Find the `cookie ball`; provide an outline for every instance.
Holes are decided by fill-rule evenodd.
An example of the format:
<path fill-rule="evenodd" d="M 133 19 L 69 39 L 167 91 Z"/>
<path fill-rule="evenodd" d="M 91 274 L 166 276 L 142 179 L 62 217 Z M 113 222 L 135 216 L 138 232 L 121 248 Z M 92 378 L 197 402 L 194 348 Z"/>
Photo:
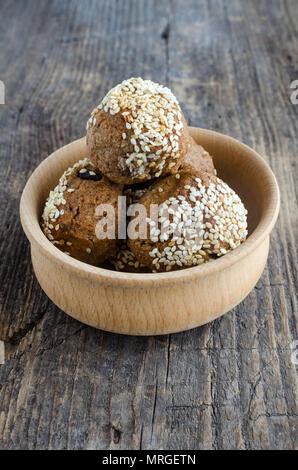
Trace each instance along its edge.
<path fill-rule="evenodd" d="M 131 251 L 127 244 L 127 240 L 122 240 L 119 245 L 117 254 L 108 260 L 110 264 L 117 271 L 127 272 L 132 273 L 147 273 L 152 272 L 139 262 Z M 151 185 L 147 182 L 131 186 L 126 186 L 123 191 L 123 196 L 126 196 L 126 206 L 127 208 L 132 204 L 138 203 L 141 197 L 145 194 L 147 190 L 151 189 Z M 129 217 L 127 221 L 129 223 Z"/>
<path fill-rule="evenodd" d="M 182 171 L 191 173 L 199 171 L 210 173 L 216 175 L 216 171 L 214 167 L 212 156 L 200 145 L 199 146 L 190 135 L 188 151 L 184 157 L 183 157 L 179 171 L 184 170 Z"/>
<path fill-rule="evenodd" d="M 100 173 L 90 161 L 86 158 L 65 171 L 61 177 L 58 184 L 50 194 L 46 202 L 42 216 L 42 229 L 49 240 L 58 248 L 65 253 L 81 261 L 97 266 L 115 253 L 117 249 L 117 239 L 98 239 L 96 235 L 96 226 L 100 219 L 96 214 L 96 208 L 101 204 L 112 204 L 115 212 L 115 234 L 117 234 L 118 198 L 121 194 L 120 186 L 112 183 Z"/>
<path fill-rule="evenodd" d="M 151 190 L 146 192 L 139 202 L 145 206 L 148 215 L 147 222 L 150 229 L 146 239 L 137 238 L 128 242 L 129 247 L 139 261 L 154 272 L 168 271 L 181 269 L 202 264 L 211 259 L 219 257 L 236 248 L 247 238 L 247 212 L 238 195 L 225 183 L 214 175 L 206 173 L 199 173 L 191 174 L 182 172 L 165 178 L 156 183 Z M 150 207 L 153 203 L 158 205 L 157 217 L 150 217 Z"/>
<path fill-rule="evenodd" d="M 101 172 L 114 182 L 128 184 L 149 180 L 171 173 L 175 173 L 181 164 L 181 159 L 187 152 L 189 144 L 189 136 L 187 125 L 177 99 L 168 88 L 154 82 L 140 78 L 129 78 L 109 91 L 97 108 L 93 110 L 90 118 L 87 123 L 87 133 L 86 137 L 90 160 L 99 168 Z"/>
<path fill-rule="evenodd" d="M 118 251 L 115 257 L 110 258 L 109 261 L 116 271 L 126 272 L 131 273 L 148 273 L 152 271 L 143 265 L 135 256 L 129 248 L 125 241 L 121 243 Z"/>

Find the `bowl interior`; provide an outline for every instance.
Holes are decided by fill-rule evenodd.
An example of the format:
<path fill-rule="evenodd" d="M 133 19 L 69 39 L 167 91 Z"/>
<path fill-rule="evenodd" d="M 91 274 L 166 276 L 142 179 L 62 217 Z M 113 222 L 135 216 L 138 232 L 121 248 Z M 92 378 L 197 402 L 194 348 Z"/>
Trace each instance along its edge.
<path fill-rule="evenodd" d="M 245 255 L 245 250 L 252 249 L 254 244 L 261 242 L 264 237 L 270 233 L 277 217 L 279 208 L 279 191 L 274 175 L 264 160 L 254 151 L 240 142 L 224 135 L 212 131 L 195 128 L 189 128 L 193 138 L 207 150 L 213 157 L 218 176 L 228 183 L 240 196 L 248 211 L 248 225 L 249 235 L 248 240 L 235 250 L 215 261 L 218 267 L 224 267 L 234 260 L 236 256 Z M 56 257 L 62 256 L 66 263 L 72 263 L 78 270 L 83 268 L 90 273 L 105 271 L 99 268 L 95 268 L 68 257 L 62 253 L 47 240 L 40 229 L 39 222 L 43 207 L 50 190 L 55 187 L 63 171 L 88 155 L 85 137 L 59 149 L 43 161 L 32 174 L 23 192 L 20 211 L 23 228 L 31 242 L 37 242 L 44 250 L 49 252 Z M 206 263 L 206 265 L 169 273 L 149 274 L 138 274 L 116 273 L 120 277 L 124 275 L 128 278 L 142 277 L 144 280 L 150 276 L 158 278 L 186 276 L 186 272 L 195 270 L 203 275 L 212 270 L 214 263 Z"/>

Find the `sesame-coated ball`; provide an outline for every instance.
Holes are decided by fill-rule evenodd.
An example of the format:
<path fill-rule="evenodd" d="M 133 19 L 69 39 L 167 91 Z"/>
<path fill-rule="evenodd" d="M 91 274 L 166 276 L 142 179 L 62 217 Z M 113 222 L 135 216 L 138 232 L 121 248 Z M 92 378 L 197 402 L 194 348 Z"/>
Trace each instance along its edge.
<path fill-rule="evenodd" d="M 57 186 L 50 193 L 45 205 L 42 217 L 42 229 L 49 240 L 58 248 L 65 253 L 79 260 L 96 266 L 105 261 L 108 257 L 113 256 L 117 249 L 117 238 L 110 238 L 99 239 L 96 234 L 96 226 L 100 218 L 96 213 L 96 208 L 102 204 L 110 204 L 114 208 L 116 223 L 118 211 L 118 196 L 122 195 L 119 186 L 111 182 L 100 173 L 87 158 L 76 163 L 65 171 L 61 177 Z"/>
<path fill-rule="evenodd" d="M 247 212 L 238 195 L 225 183 L 214 175 L 206 173 L 186 173 L 182 172 L 162 179 L 153 185 L 152 189 L 146 192 L 139 202 L 145 206 L 147 214 L 148 232 L 147 238 L 130 239 L 128 243 L 129 247 L 141 264 L 155 272 L 181 269 L 202 264 L 214 257 L 219 257 L 236 248 L 247 238 Z M 158 208 L 157 217 L 151 217 L 150 208 L 156 204 Z"/>
<path fill-rule="evenodd" d="M 87 144 L 91 161 L 112 181 L 127 184 L 154 179 L 167 174 L 175 173 L 180 166 L 183 158 L 187 153 L 193 143 L 190 137 L 185 119 L 176 98 L 168 88 L 154 82 L 140 78 L 131 78 L 119 84 L 109 91 L 97 108 L 93 110 L 90 118 L 87 123 Z"/>

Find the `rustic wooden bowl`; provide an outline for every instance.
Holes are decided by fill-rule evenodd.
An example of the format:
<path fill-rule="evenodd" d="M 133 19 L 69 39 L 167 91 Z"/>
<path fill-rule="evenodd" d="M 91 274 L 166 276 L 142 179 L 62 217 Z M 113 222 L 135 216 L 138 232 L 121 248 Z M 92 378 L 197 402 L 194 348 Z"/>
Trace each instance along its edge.
<path fill-rule="evenodd" d="M 256 284 L 262 273 L 267 259 L 269 246 L 269 236 L 277 218 L 279 209 L 279 189 L 274 175 L 263 159 L 249 147 L 230 137 L 208 130 L 191 128 L 191 132 L 196 141 L 205 147 L 213 156 L 218 175 L 239 194 L 248 210 L 249 235 L 247 240 L 237 249 L 218 259 L 200 266 L 169 273 L 135 274 L 122 273 L 94 267 L 76 260 L 64 254 L 48 241 L 41 229 L 39 223 L 44 204 L 49 192 L 56 184 L 63 171 L 74 163 L 87 155 L 85 137 L 63 147 L 52 154 L 41 163 L 28 180 L 21 199 L 20 210 L 22 225 L 31 245 L 32 262 L 36 276 L 43 290 L 55 304 L 67 313 L 78 320 L 94 327 L 113 332 L 134 335 L 152 335 L 172 333 L 193 328 L 211 321 L 223 314 L 242 301 Z"/>

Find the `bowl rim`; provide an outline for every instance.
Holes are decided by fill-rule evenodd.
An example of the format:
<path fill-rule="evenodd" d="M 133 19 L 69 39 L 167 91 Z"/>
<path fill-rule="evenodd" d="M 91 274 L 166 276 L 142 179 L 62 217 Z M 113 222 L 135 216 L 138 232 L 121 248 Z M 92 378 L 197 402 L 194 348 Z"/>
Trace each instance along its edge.
<path fill-rule="evenodd" d="M 214 139 L 224 139 L 232 144 L 237 145 L 249 152 L 253 161 L 265 175 L 270 187 L 270 198 L 267 202 L 267 207 L 265 213 L 247 240 L 234 250 L 215 260 L 201 265 L 171 272 L 155 273 L 126 273 L 93 266 L 75 259 L 65 254 L 53 245 L 46 237 L 42 231 L 38 220 L 28 220 L 26 206 L 30 200 L 29 195 L 33 183 L 39 176 L 40 171 L 50 162 L 54 161 L 61 150 L 83 144 L 85 137 L 74 141 L 60 148 L 51 154 L 38 165 L 29 178 L 24 188 L 20 202 L 20 213 L 21 223 L 25 233 L 31 244 L 36 245 L 45 256 L 66 269 L 84 278 L 97 281 L 106 284 L 124 287 L 138 287 L 143 288 L 172 286 L 176 283 L 183 283 L 209 277 L 220 271 L 226 270 L 256 249 L 271 232 L 277 219 L 280 205 L 280 193 L 277 181 L 271 169 L 264 159 L 250 147 L 236 139 L 215 131 L 189 126 L 190 132 L 199 131 L 201 135 L 208 135 Z"/>

